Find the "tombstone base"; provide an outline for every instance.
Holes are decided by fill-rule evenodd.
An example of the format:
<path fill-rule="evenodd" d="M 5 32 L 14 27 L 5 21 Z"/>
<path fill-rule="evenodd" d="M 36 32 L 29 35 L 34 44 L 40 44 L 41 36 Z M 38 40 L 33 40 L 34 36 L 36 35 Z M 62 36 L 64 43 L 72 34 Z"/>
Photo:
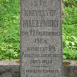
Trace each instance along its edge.
<path fill-rule="evenodd" d="M 19 71 L 20 67 L 19 69 L 20 65 L 21 64 L 19 64 L 15 61 L 19 61 L 19 59 L 15 59 L 12 61 L 0 60 L 0 77 L 20 77 L 19 73 L 20 73 Z M 62 77 L 77 77 L 77 60 L 70 60 L 72 61 L 68 60 L 64 60 L 63 62 L 70 62 L 70 64 L 69 65 L 65 65 L 64 68 L 63 72 L 64 71 L 63 73 L 65 75 Z"/>

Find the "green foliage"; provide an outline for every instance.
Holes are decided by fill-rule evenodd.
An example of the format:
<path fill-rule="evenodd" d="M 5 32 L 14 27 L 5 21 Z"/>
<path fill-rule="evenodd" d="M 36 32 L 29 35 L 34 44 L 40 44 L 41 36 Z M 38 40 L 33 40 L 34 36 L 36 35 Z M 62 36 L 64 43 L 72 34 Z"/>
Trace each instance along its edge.
<path fill-rule="evenodd" d="M 77 59 L 77 8 L 74 4 L 76 3 L 73 3 L 77 1 L 75 0 L 71 1 L 73 0 L 66 0 L 69 4 L 69 6 L 71 5 L 72 7 L 65 7 L 67 6 L 65 5 L 64 4 L 65 13 L 66 17 L 62 20 L 63 24 L 62 26 L 63 28 L 62 27 L 63 35 L 63 59 Z M 63 0 L 63 1 L 64 1 L 64 0 Z"/>
<path fill-rule="evenodd" d="M 0 0 L 0 59 L 13 60 L 15 58 L 19 58 L 20 56 L 20 52 L 19 54 L 20 48 L 20 7 L 19 3 L 20 5 L 20 0 Z"/>
<path fill-rule="evenodd" d="M 76 25 L 77 22 L 77 7 L 73 6 L 72 8 L 67 8 L 65 5 L 65 11 L 66 17 L 67 18 L 63 19 L 63 24 L 70 25 L 75 24 L 76 27 L 77 23 Z"/>
<path fill-rule="evenodd" d="M 77 0 L 62 0 L 65 4 L 65 6 L 69 7 L 76 6 L 76 4 Z"/>
<path fill-rule="evenodd" d="M 66 36 L 64 33 L 63 35 L 63 58 L 66 59 L 77 59 L 77 38 L 74 36 Z"/>

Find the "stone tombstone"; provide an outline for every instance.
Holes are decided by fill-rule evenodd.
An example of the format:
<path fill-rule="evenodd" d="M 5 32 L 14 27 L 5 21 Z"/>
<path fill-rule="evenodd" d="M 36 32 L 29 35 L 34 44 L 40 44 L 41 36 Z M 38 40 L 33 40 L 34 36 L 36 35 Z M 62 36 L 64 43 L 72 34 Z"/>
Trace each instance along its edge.
<path fill-rule="evenodd" d="M 21 15 L 20 18 L 21 18 L 20 21 L 21 26 L 19 27 L 21 27 L 20 32 L 21 36 L 20 34 L 20 58 L 21 56 L 20 65 L 20 77 L 62 77 L 63 75 L 63 71 L 62 73 L 63 68 L 62 66 L 63 62 L 62 59 L 63 61 L 62 54 L 62 31 L 61 14 L 61 0 L 20 0 Z"/>

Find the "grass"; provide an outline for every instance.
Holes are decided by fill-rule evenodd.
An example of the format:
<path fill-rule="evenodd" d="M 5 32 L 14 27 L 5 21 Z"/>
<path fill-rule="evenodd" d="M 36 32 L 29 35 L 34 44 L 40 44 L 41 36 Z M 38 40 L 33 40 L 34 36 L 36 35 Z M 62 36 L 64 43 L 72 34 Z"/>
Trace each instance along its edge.
<path fill-rule="evenodd" d="M 0 8 L 1 6 L 0 13 L 0 52 L 1 56 L 0 54 L 0 59 L 5 58 L 3 59 L 9 60 L 13 60 L 13 58 L 19 58 L 20 56 L 20 51 L 19 53 L 20 49 L 20 1 L 18 0 L 14 0 L 4 1 L 0 0 Z"/>

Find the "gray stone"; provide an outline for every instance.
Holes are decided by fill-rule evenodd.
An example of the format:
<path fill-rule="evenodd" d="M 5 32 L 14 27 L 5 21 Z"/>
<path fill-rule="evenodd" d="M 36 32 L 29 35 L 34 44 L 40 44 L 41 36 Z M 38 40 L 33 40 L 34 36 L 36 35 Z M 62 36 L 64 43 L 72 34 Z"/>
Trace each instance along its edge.
<path fill-rule="evenodd" d="M 4 73 L 4 75 L 3 73 L 1 77 L 6 77 L 4 76 L 8 77 L 12 77 L 11 73 L 7 72 Z"/>
<path fill-rule="evenodd" d="M 21 35 L 20 40 L 21 38 L 20 44 L 21 48 L 20 49 L 21 52 L 20 53 L 21 58 L 20 63 L 20 76 L 23 77 L 62 77 L 63 75 L 63 65 L 62 67 L 63 62 L 62 59 L 63 61 L 62 54 L 62 33 L 61 16 L 61 0 L 20 0 L 21 2 L 21 17 L 20 21 L 21 27 L 20 31 Z"/>
<path fill-rule="evenodd" d="M 69 77 L 77 77 L 77 70 L 76 72 L 77 68 L 76 66 L 72 66 L 68 69 L 69 71 Z"/>
<path fill-rule="evenodd" d="M 19 65 L 6 65 L 2 64 L 4 65 L 0 65 L 0 77 L 20 77 L 20 73 L 19 70 L 19 68 L 20 70 Z"/>
<path fill-rule="evenodd" d="M 15 59 L 12 61 L 0 60 L 0 77 L 2 77 L 2 76 L 6 77 L 6 73 L 7 75 L 7 77 L 16 77 L 20 77 L 20 73 L 19 75 L 20 71 L 19 68 L 20 70 L 19 66 L 20 68 L 20 64 L 16 62 L 20 61 L 18 60 L 20 59 Z M 77 77 L 77 60 L 65 60 L 62 62 L 70 62 L 70 64 L 68 65 L 66 65 L 62 68 L 64 68 L 63 71 L 63 77 Z M 5 65 L 5 63 L 6 63 L 6 64 Z M 10 76 L 8 76 L 8 75 L 9 75 Z"/>

